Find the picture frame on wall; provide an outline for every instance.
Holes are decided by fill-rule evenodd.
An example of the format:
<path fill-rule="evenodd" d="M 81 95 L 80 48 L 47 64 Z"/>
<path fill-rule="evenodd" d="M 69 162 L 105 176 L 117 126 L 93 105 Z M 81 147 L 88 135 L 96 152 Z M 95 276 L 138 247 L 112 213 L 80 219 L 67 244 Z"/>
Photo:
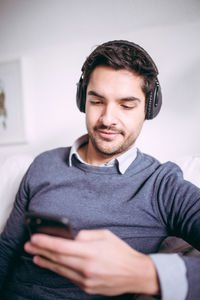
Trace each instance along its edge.
<path fill-rule="evenodd" d="M 20 58 L 15 60 L 6 62 L 0 62 L 0 145 L 6 145 L 26 142 L 25 132 L 24 113 L 23 97 L 22 88 L 22 64 Z"/>

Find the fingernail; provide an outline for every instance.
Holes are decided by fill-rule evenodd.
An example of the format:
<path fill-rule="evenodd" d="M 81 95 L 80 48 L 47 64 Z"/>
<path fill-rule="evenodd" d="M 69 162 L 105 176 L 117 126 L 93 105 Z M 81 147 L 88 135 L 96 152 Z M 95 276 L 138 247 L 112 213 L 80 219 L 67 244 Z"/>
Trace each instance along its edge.
<path fill-rule="evenodd" d="M 36 243 L 37 241 L 37 236 L 36 235 L 32 235 L 31 238 L 31 242 L 32 242 Z"/>
<path fill-rule="evenodd" d="M 36 264 L 39 264 L 39 257 L 38 256 L 34 256 L 33 258 L 33 262 Z"/>
<path fill-rule="evenodd" d="M 26 243 L 25 246 L 26 250 L 32 250 L 33 249 L 30 242 Z"/>

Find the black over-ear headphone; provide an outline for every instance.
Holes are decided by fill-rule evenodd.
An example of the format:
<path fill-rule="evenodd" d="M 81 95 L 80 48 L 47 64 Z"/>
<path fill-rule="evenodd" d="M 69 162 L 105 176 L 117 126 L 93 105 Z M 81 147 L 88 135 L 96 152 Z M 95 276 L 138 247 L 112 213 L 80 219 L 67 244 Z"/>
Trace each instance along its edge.
<path fill-rule="evenodd" d="M 149 94 L 148 98 L 146 100 L 146 114 L 145 118 L 148 120 L 155 118 L 158 114 L 161 108 L 162 102 L 162 97 L 161 88 L 157 77 L 156 80 L 155 85 L 153 89 Z M 81 112 L 85 112 L 86 93 L 86 89 L 87 87 L 83 85 L 83 76 L 81 75 L 80 79 L 77 85 L 76 102 L 78 107 Z M 114 44 L 117 45 L 127 45 L 138 50 L 142 52 L 143 54 L 149 61 L 153 67 L 157 75 L 158 75 L 158 70 L 154 62 L 150 56 L 143 48 L 136 44 L 128 41 L 118 40 L 114 41 L 108 42 L 102 45 L 109 46 Z"/>

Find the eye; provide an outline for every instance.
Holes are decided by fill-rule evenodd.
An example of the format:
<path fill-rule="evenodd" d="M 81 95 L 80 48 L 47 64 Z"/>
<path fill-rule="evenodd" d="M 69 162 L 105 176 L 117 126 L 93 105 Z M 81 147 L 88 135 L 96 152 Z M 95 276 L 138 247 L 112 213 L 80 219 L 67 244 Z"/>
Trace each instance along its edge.
<path fill-rule="evenodd" d="M 130 110 L 134 108 L 136 106 L 132 105 L 129 105 L 121 104 L 121 107 L 126 110 Z"/>
<path fill-rule="evenodd" d="M 97 105 L 102 103 L 102 101 L 98 100 L 90 100 L 89 102 L 93 105 Z"/>

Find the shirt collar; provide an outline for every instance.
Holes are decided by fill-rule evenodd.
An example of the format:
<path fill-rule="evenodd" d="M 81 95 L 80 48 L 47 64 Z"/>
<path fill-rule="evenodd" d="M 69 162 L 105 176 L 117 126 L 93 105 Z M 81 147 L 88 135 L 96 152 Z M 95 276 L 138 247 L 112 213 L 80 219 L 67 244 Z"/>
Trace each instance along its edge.
<path fill-rule="evenodd" d="M 79 156 L 78 151 L 78 149 L 85 144 L 88 143 L 88 138 L 89 140 L 88 134 L 86 134 L 82 136 L 77 139 L 73 144 L 70 151 L 69 158 L 69 166 L 72 166 L 72 156 L 75 155 L 78 159 L 81 162 L 85 164 L 87 164 L 86 162 L 82 160 L 83 159 Z"/>
<path fill-rule="evenodd" d="M 136 146 L 132 146 L 131 148 L 116 158 L 112 159 L 112 160 L 105 164 L 100 165 L 100 167 L 104 167 L 102 166 L 109 167 L 113 166 L 116 164 L 118 167 L 118 169 L 121 174 L 124 174 L 125 172 L 133 161 L 134 161 L 137 155 L 137 150 Z M 88 143 L 88 138 L 89 140 L 88 134 L 86 134 L 77 139 L 72 146 L 70 151 L 69 158 L 69 165 L 71 168 L 72 164 L 72 158 L 74 154 L 78 160 L 82 163 L 85 164 L 89 164 L 82 160 L 82 159 L 78 153 L 78 148 L 84 144 Z"/>

